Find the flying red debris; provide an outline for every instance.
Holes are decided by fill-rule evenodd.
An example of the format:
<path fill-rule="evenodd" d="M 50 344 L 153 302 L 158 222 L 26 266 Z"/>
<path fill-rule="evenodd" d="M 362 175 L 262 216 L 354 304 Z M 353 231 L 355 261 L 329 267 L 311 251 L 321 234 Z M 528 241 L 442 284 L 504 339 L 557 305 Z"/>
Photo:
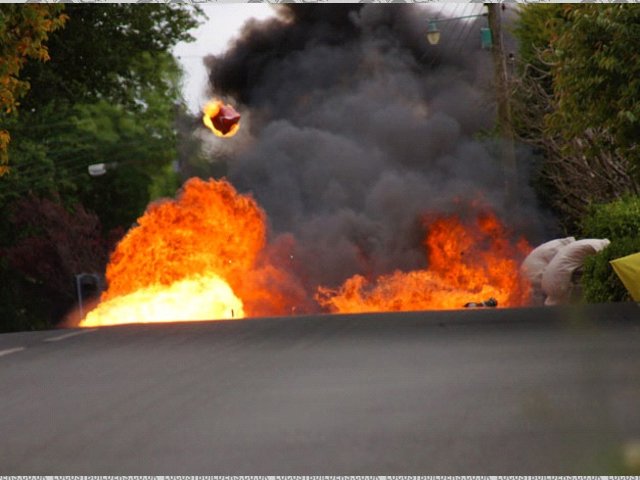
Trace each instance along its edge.
<path fill-rule="evenodd" d="M 241 115 L 230 105 L 225 105 L 219 100 L 213 100 L 204 107 L 203 123 L 217 136 L 225 138 L 235 135 L 239 129 Z"/>

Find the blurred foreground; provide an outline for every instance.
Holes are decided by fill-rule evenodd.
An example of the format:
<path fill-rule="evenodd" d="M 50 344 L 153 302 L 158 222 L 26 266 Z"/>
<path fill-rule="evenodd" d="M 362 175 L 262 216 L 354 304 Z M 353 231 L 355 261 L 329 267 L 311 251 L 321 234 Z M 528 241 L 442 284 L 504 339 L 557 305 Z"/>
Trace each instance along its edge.
<path fill-rule="evenodd" d="M 271 318 L 236 321 L 124 326 L 106 328 L 7 334 L 0 336 L 0 384 L 6 387 L 0 400 L 0 462 L 4 474 L 198 474 L 214 472 L 218 474 L 361 474 L 419 473 L 446 474 L 481 473 L 490 474 L 607 474 L 638 473 L 634 458 L 640 438 L 640 307 L 632 303 L 580 307 L 559 307 Z"/>

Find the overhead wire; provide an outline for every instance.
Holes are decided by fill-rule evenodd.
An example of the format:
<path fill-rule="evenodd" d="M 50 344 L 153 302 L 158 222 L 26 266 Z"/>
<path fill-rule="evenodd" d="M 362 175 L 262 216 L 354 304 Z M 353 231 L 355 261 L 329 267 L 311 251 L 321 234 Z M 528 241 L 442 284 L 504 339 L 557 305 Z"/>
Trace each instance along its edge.
<path fill-rule="evenodd" d="M 82 122 L 79 120 L 66 120 L 59 122 L 50 122 L 30 125 L 26 128 L 23 124 L 19 128 L 31 131 L 36 130 L 42 128 L 46 128 L 62 126 L 69 126 L 76 127 Z"/>
<path fill-rule="evenodd" d="M 3 192 L 0 187 L 0 201 L 1 201 L 11 196 L 21 196 L 30 192 L 40 192 L 48 189 L 52 186 L 49 182 L 50 178 L 39 176 L 36 180 L 28 185 L 25 185 L 16 189 L 7 190 Z M 90 177 L 88 171 L 83 169 L 84 170 L 76 172 L 69 175 L 65 175 L 64 179 L 68 181 L 73 181 L 78 180 L 84 177 L 85 178 Z M 75 168 L 71 168 L 72 171 L 78 168 L 87 166 L 78 166 Z"/>
<path fill-rule="evenodd" d="M 89 175 L 87 168 L 94 163 L 108 163 L 116 161 L 120 163 L 133 163 L 125 157 L 131 154 L 124 149 L 133 147 L 144 146 L 150 151 L 151 155 L 160 154 L 166 151 L 165 146 L 152 141 L 131 140 L 133 141 L 119 142 L 104 146 L 97 152 L 95 144 L 82 145 L 71 148 L 56 148 L 49 150 L 51 145 L 47 143 L 44 147 L 49 163 L 40 163 L 36 165 L 26 163 L 10 167 L 9 173 L 0 178 L 0 198 L 6 198 L 12 194 L 20 195 L 31 190 L 46 189 L 49 185 L 49 179 L 64 170 L 72 171 L 83 169 L 82 173 L 70 176 L 65 174 L 65 179 L 72 180 Z M 82 161 L 77 155 L 91 151 L 104 156 L 103 162 L 95 159 Z M 8 187 L 14 186 L 16 181 L 26 185 L 20 188 L 3 191 Z M 91 140 L 94 136 L 88 132 L 78 137 L 83 140 Z"/>
<path fill-rule="evenodd" d="M 134 147 L 138 146 L 155 147 L 150 149 L 153 151 L 156 147 L 161 152 L 165 145 L 155 145 L 151 142 L 147 142 L 138 140 L 123 142 L 117 142 L 111 145 L 106 145 L 102 147 L 102 152 L 95 153 L 110 154 L 119 156 L 127 154 L 122 152 L 125 147 Z M 84 151 L 96 149 L 96 145 L 84 145 L 73 148 L 61 149 L 56 149 L 47 152 L 47 157 L 54 159 L 79 153 Z M 36 166 L 27 163 L 9 167 L 17 173 L 23 174 L 41 165 Z M 76 159 L 68 158 L 55 163 L 55 166 L 60 166 L 74 161 Z M 100 163 L 98 162 L 90 162 L 93 163 Z"/>
<path fill-rule="evenodd" d="M 28 186 L 26 186 L 5 192 L 0 192 L 0 202 L 12 196 L 20 197 L 31 192 L 40 192 L 48 190 L 53 186 L 46 182 L 46 178 L 42 178 Z M 89 174 L 81 173 L 83 174 L 78 174 L 67 176 L 67 180 L 78 180 L 82 177 Z"/>
<path fill-rule="evenodd" d="M 90 177 L 87 167 L 95 162 L 81 162 L 77 163 L 77 159 L 73 158 L 68 158 L 57 163 L 47 165 L 43 164 L 26 172 L 23 171 L 17 180 L 22 183 L 26 182 L 27 184 L 20 187 L 7 190 L 3 187 L 9 187 L 13 182 L 4 183 L 0 176 L 0 201 L 12 196 L 20 196 L 31 191 L 39 191 L 46 190 L 51 187 L 50 182 L 51 178 L 64 169 L 72 173 L 64 175 L 64 180 L 71 181 Z M 118 160 L 118 164 L 133 164 L 134 160 Z M 141 145 L 145 142 L 128 142 L 131 144 Z M 119 144 L 121 146 L 127 144 Z M 109 163 L 108 161 L 103 163 Z"/>
<path fill-rule="evenodd" d="M 467 30 L 461 42 L 461 46 L 463 46 L 467 44 L 469 37 L 477 28 L 475 25 L 471 24 Z M 475 32 L 478 33 L 480 32 Z"/>
<path fill-rule="evenodd" d="M 457 31 L 455 36 L 453 35 L 451 36 L 451 40 L 445 39 L 447 46 L 446 50 L 450 52 L 456 53 L 462 45 L 461 41 L 469 27 L 473 22 L 472 20 L 464 19 L 460 19 L 456 21 L 459 27 Z M 466 3 L 463 11 L 460 16 L 464 17 L 469 15 L 468 9 L 471 5 Z"/>
<path fill-rule="evenodd" d="M 468 44 L 467 42 L 472 32 L 477 32 L 480 38 L 479 21 L 485 14 L 485 13 L 477 9 L 475 4 L 468 4 L 471 9 L 470 15 L 477 15 L 477 17 L 473 19 L 469 19 L 462 21 L 463 27 L 458 37 L 454 39 L 451 46 L 451 50 L 456 51 L 462 51 Z M 484 8 L 484 4 L 480 7 Z"/>
<path fill-rule="evenodd" d="M 472 32 L 476 31 L 478 39 L 478 44 L 481 45 L 481 28 L 483 28 L 479 23 L 480 18 L 484 18 L 483 22 L 486 22 L 486 27 L 488 27 L 488 13 L 481 13 L 482 17 L 477 18 L 471 22 L 469 22 L 469 27 L 463 40 L 462 45 L 466 45 L 468 39 Z"/>
<path fill-rule="evenodd" d="M 68 164 L 63 167 L 51 166 L 43 166 L 43 168 L 27 177 L 22 176 L 18 177 L 15 177 L 3 184 L 0 181 L 0 195 L 7 192 L 2 192 L 3 187 L 9 186 L 15 182 L 18 182 L 22 184 L 26 184 L 27 187 L 36 183 L 42 179 L 47 179 L 55 176 L 64 170 L 68 171 L 72 171 L 77 169 L 81 169 L 89 175 L 87 168 L 88 168 L 89 164 Z"/>
<path fill-rule="evenodd" d="M 64 121 L 56 122 L 36 123 L 28 126 L 20 125 L 20 128 L 25 129 L 31 131 L 36 130 L 42 128 L 46 128 L 62 126 L 69 126 L 76 127 L 83 122 L 79 119 L 69 119 Z M 128 113 L 138 114 L 138 112 L 127 110 Z M 27 114 L 34 114 L 34 112 L 30 112 L 26 111 Z M 11 126 L 7 127 L 11 129 Z M 68 112 L 73 113 L 74 112 Z"/>
<path fill-rule="evenodd" d="M 458 51 L 464 49 L 467 44 L 467 41 L 471 32 L 476 31 L 478 27 L 478 19 L 482 17 L 478 17 L 474 19 L 465 20 L 459 36 L 453 41 L 451 46 L 451 50 Z M 480 36 L 480 32 L 478 30 L 478 36 Z M 467 4 L 472 6 L 473 9 L 473 4 Z"/>
<path fill-rule="evenodd" d="M 85 145 L 72 148 L 55 149 L 49 150 L 45 145 L 46 158 L 52 161 L 47 163 L 41 163 L 34 165 L 29 163 L 25 163 L 9 167 L 9 175 L 14 174 L 22 181 L 29 181 L 45 173 L 66 168 L 72 168 L 79 165 L 86 169 L 90 164 L 101 163 L 107 163 L 115 161 L 122 162 L 122 157 L 129 153 L 124 149 L 133 147 L 144 146 L 153 154 L 164 152 L 164 145 L 155 145 L 150 142 L 136 140 L 127 142 L 118 142 L 112 145 L 106 145 L 101 148 L 94 145 Z M 86 161 L 82 161 L 76 156 L 85 152 L 92 152 L 105 158 L 96 160 Z M 0 187 L 3 183 L 4 176 L 0 178 Z"/>

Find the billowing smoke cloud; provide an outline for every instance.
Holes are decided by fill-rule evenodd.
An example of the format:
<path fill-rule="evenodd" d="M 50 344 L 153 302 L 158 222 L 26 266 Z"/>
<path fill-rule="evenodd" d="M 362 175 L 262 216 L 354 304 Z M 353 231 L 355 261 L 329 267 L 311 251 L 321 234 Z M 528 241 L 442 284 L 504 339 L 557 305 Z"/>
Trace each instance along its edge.
<path fill-rule="evenodd" d="M 343 5 L 289 5 L 280 7 L 278 19 L 249 23 L 233 46 L 221 56 L 209 58 L 211 94 L 233 99 L 250 116 L 242 147 L 228 157 L 228 177 L 240 191 L 251 191 L 267 212 L 277 248 L 279 235 L 293 233 L 295 245 L 285 236 L 293 268 L 311 292 L 318 284 L 333 286 L 355 273 L 374 274 L 425 267 L 426 259 L 420 243 L 424 233 L 419 217 L 426 212 L 447 212 L 458 207 L 460 200 L 484 198 L 517 228 L 528 227 L 527 234 L 535 233 L 536 227 L 531 192 L 522 187 L 518 206 L 504 207 L 504 183 L 497 146 L 474 139 L 478 133 L 493 126 L 494 112 L 491 89 L 492 69 L 490 53 L 480 49 L 479 25 L 453 21 L 442 25 L 442 44 L 430 47 L 425 38 L 428 12 L 422 5 L 391 4 Z"/>

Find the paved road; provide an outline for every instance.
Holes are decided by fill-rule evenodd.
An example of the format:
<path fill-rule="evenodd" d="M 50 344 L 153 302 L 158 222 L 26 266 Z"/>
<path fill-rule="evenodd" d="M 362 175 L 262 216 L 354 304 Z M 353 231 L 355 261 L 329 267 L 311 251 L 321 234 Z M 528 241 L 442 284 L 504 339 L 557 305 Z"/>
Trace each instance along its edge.
<path fill-rule="evenodd" d="M 640 439 L 640 307 L 633 303 L 578 309 L 533 309 L 284 318 L 222 322 L 113 327 L 93 330 L 60 330 L 0 335 L 0 474 L 414 474 L 623 473 L 625 452 Z"/>

